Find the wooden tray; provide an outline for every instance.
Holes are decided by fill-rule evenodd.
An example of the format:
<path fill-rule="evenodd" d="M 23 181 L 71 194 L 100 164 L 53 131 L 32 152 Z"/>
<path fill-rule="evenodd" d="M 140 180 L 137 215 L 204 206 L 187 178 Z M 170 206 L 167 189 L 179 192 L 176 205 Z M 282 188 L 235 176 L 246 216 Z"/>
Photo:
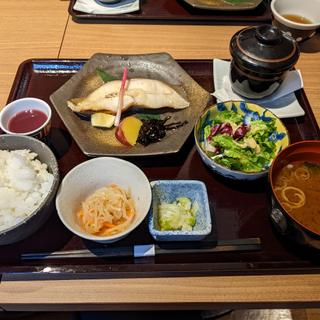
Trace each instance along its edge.
<path fill-rule="evenodd" d="M 129 159 L 142 168 L 150 180 L 165 179 L 197 179 L 206 182 L 212 215 L 215 221 L 217 234 L 212 234 L 206 241 L 230 239 L 258 237 L 262 240 L 262 250 L 253 252 L 236 252 L 186 255 L 182 254 L 158 256 L 154 258 L 140 258 L 84 259 L 24 262 L 20 258 L 22 253 L 66 250 L 99 247 L 97 244 L 85 241 L 70 233 L 61 223 L 56 212 L 52 212 L 50 219 L 37 233 L 19 243 L 0 247 L 0 272 L 3 278 L 8 280 L 48 278 L 53 279 L 112 277 L 146 277 L 236 274 L 263 274 L 316 273 L 320 272 L 320 253 L 298 248 L 294 244 L 286 242 L 275 233 L 269 220 L 270 200 L 267 180 L 251 183 L 235 183 L 212 174 L 201 160 L 195 148 L 192 133 L 178 155 L 136 158 Z M 28 60 L 20 65 L 7 102 L 26 96 L 38 97 L 49 102 L 49 96 L 83 66 L 86 60 Z M 53 120 L 51 134 L 48 143 L 56 155 L 62 177 L 74 166 L 87 159 L 73 140 L 53 108 Z M 306 113 L 304 117 L 287 119 L 283 120 L 289 132 L 292 141 L 320 139 L 320 132 L 304 91 L 300 89 L 296 94 Z M 213 91 L 212 60 L 182 60 L 178 62 L 195 80 L 209 92 Z M 110 246 L 129 246 L 154 242 L 148 231 L 147 220 L 141 226 L 126 238 Z"/>
<path fill-rule="evenodd" d="M 272 17 L 269 2 L 269 0 L 265 0 L 256 8 L 252 10 L 240 11 L 223 11 L 207 10 L 194 8 L 181 0 L 141 0 L 140 5 L 140 11 L 132 13 L 116 15 L 107 15 L 89 14 L 77 11 L 72 8 L 77 0 L 70 0 L 69 12 L 75 22 L 84 23 L 123 23 L 166 24 L 205 24 L 209 25 L 220 24 L 237 24 L 245 22 L 247 24 L 265 23 L 270 22 Z"/>

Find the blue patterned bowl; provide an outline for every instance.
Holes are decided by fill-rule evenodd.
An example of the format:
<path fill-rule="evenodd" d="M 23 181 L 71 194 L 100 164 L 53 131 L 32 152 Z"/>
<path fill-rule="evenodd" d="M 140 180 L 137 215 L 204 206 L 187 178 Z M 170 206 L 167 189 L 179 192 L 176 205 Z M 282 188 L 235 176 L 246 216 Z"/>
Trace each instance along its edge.
<path fill-rule="evenodd" d="M 153 201 L 149 221 L 149 231 L 153 238 L 158 241 L 196 241 L 204 239 L 211 231 L 212 226 L 211 222 L 211 218 L 206 187 L 203 182 L 195 180 L 159 180 L 151 182 L 152 192 L 152 199 Z M 190 199 L 192 203 L 196 200 L 199 206 L 196 218 L 196 224 L 191 231 L 174 230 L 166 231 L 161 231 L 158 222 L 158 207 L 161 202 L 173 203 L 178 197 L 186 197 Z"/>
<path fill-rule="evenodd" d="M 222 102 L 212 106 L 205 110 L 196 123 L 194 130 L 194 134 L 197 151 L 204 162 L 211 170 L 227 178 L 238 180 L 255 180 L 259 178 L 267 176 L 268 172 L 273 160 L 277 154 L 289 145 L 289 135 L 284 125 L 279 118 L 278 118 L 270 111 L 258 105 L 243 101 L 229 101 L 225 102 Z M 212 123 L 217 114 L 225 110 L 229 110 L 242 115 L 245 123 L 251 119 L 256 120 L 260 120 L 267 122 L 275 118 L 275 126 L 276 130 L 270 135 L 269 140 L 273 140 L 276 145 L 276 150 L 273 158 L 260 172 L 244 172 L 230 169 L 219 164 L 212 159 L 204 147 L 204 128 Z"/>

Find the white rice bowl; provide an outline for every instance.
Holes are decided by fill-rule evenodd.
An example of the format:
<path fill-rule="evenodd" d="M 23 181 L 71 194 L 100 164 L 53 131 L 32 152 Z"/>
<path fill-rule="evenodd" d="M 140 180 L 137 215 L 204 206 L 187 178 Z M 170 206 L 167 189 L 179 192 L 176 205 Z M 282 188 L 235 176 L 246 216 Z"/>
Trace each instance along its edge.
<path fill-rule="evenodd" d="M 41 204 L 49 193 L 54 181 L 54 175 L 48 172 L 46 164 L 42 163 L 36 158 L 37 154 L 28 150 L 25 149 L 9 151 L 0 149 L 0 232 L 5 230 L 18 224 L 32 214 Z"/>
<path fill-rule="evenodd" d="M 1 215 L 0 246 L 5 245 L 12 244 L 27 238 L 33 234 L 42 227 L 55 210 L 54 201 L 56 192 L 59 185 L 59 170 L 57 160 L 51 149 L 43 142 L 32 137 L 18 135 L 4 134 L 0 136 L 0 143 L 1 161 L 0 166 L 1 192 L 0 197 L 1 205 L 0 209 Z M 27 160 L 23 161 L 20 156 L 14 158 L 13 162 L 9 161 L 10 171 L 4 168 L 7 164 L 7 160 L 3 160 L 8 156 L 6 152 L 17 154 L 18 149 L 19 150 L 28 154 Z M 30 198 L 25 202 L 25 211 L 21 208 L 23 196 Z M 10 211 L 3 219 L 3 210 Z M 52 182 L 50 175 L 54 175 Z M 24 211 L 24 216 L 19 215 Z M 35 208 L 30 214 L 31 208 Z M 6 227 L 11 223 L 12 227 Z M 19 176 L 19 182 L 16 181 Z M 43 197 L 40 195 L 46 193 Z M 43 170 L 47 170 L 46 174 Z M 5 196 L 5 201 L 2 200 Z"/>

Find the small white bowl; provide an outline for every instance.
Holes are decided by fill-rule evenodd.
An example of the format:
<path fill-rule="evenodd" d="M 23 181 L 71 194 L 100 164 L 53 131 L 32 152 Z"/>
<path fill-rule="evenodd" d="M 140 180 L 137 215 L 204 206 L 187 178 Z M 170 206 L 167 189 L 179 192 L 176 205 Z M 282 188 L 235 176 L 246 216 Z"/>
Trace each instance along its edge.
<path fill-rule="evenodd" d="M 5 133 L 23 136 L 31 136 L 40 139 L 44 137 L 49 133 L 50 129 L 52 112 L 50 106 L 44 101 L 40 99 L 36 98 L 27 97 L 15 100 L 10 103 L 3 108 L 0 113 L 0 127 Z M 13 132 L 9 130 L 9 122 L 12 117 L 18 113 L 24 111 L 29 110 L 33 109 L 41 111 L 47 116 L 47 120 L 38 128 L 32 131 L 20 133 Z"/>
<path fill-rule="evenodd" d="M 136 228 L 146 217 L 150 208 L 151 202 L 151 188 L 148 180 L 143 171 L 133 164 L 127 161 L 121 159 L 109 157 L 101 157 L 92 159 L 82 163 L 72 169 L 64 178 L 60 186 L 56 199 L 56 206 L 59 217 L 65 226 L 72 232 L 85 239 L 103 243 L 111 243 L 120 240 Z M 97 236 L 87 233 L 77 221 L 76 213 L 82 202 L 91 194 L 98 189 L 112 183 L 114 183 L 130 192 L 135 204 L 136 212 L 134 220 L 127 229 L 112 236 Z"/>
<path fill-rule="evenodd" d="M 289 34 L 297 41 L 301 41 L 311 37 L 316 33 L 316 29 L 320 27 L 320 0 L 272 0 L 271 5 L 271 9 L 273 16 L 273 24 L 283 31 Z M 295 15 L 304 17 L 313 22 L 309 24 L 295 22 L 284 17 L 284 15 Z"/>

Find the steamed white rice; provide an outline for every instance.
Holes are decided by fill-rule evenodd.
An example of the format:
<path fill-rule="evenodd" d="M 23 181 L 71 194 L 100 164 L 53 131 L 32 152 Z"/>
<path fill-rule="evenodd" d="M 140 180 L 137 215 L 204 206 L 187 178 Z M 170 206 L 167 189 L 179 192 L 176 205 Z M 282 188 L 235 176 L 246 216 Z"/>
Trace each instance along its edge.
<path fill-rule="evenodd" d="M 0 231 L 1 231 L 17 224 L 35 211 L 47 195 L 53 183 L 53 175 L 47 171 L 47 165 L 42 163 L 36 159 L 37 155 L 29 150 L 16 150 L 12 151 L 0 150 Z"/>

